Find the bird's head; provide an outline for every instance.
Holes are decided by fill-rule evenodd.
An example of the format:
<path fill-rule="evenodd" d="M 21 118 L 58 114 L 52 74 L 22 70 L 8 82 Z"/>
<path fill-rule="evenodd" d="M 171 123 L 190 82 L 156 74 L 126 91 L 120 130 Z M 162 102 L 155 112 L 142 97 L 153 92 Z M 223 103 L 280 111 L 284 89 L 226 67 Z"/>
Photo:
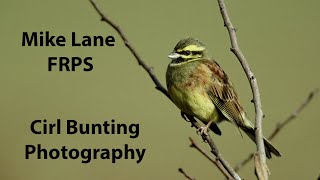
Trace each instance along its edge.
<path fill-rule="evenodd" d="M 182 40 L 178 42 L 173 51 L 173 52 L 168 55 L 169 58 L 173 60 L 173 62 L 179 63 L 181 62 L 185 62 L 191 60 L 200 58 L 204 58 L 206 55 L 206 49 L 203 43 L 202 43 L 197 39 L 190 37 L 192 38 L 187 38 Z"/>

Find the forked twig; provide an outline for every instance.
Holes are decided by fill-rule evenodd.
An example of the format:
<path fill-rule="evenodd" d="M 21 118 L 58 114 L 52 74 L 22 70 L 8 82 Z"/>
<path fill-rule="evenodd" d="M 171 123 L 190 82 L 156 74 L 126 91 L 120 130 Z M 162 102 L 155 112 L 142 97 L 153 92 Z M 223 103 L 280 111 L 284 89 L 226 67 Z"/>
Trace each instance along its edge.
<path fill-rule="evenodd" d="M 278 123 L 273 131 L 268 138 L 270 141 L 274 139 L 282 129 L 298 116 L 302 111 L 311 101 L 314 97 L 319 91 L 319 89 L 317 88 L 310 92 L 307 98 L 301 103 L 297 109 L 293 112 L 283 121 Z M 252 152 L 248 157 L 243 160 L 235 166 L 234 170 L 237 172 L 253 158 L 254 154 Z"/>
<path fill-rule="evenodd" d="M 225 170 L 222 171 L 224 175 L 228 178 L 231 176 L 232 177 L 231 179 L 241 180 L 240 176 L 235 172 L 229 163 L 225 160 L 212 139 L 208 134 L 203 133 L 202 135 L 201 135 L 204 140 L 208 143 L 211 148 L 211 152 L 216 156 L 216 161 L 218 161 L 220 162 L 218 167 L 219 169 L 223 167 Z M 198 129 L 201 128 L 201 125 L 195 120 L 193 116 L 186 115 L 190 121 L 192 125 L 193 126 Z M 195 147 L 196 149 L 200 150 L 200 148 L 197 148 L 196 144 L 190 138 L 190 140 L 192 143 L 191 147 Z M 227 171 L 229 175 L 225 175 Z"/>
<path fill-rule="evenodd" d="M 310 92 L 308 96 L 302 104 L 293 112 L 292 112 L 290 116 L 288 116 L 286 120 L 282 122 L 277 124 L 275 129 L 274 130 L 268 138 L 270 140 L 272 140 L 285 126 L 299 115 L 304 108 L 308 105 L 315 95 L 317 92 L 318 94 L 319 89 L 317 88 Z"/>
<path fill-rule="evenodd" d="M 221 156 L 219 159 L 215 158 L 215 159 L 213 158 L 203 150 L 200 147 L 190 136 L 189 139 L 191 142 L 190 148 L 191 147 L 192 147 L 196 149 L 202 154 L 211 162 L 216 165 L 216 166 L 226 178 L 227 179 L 234 179 L 230 174 L 224 167 L 221 163 L 220 160 L 221 160 Z"/>

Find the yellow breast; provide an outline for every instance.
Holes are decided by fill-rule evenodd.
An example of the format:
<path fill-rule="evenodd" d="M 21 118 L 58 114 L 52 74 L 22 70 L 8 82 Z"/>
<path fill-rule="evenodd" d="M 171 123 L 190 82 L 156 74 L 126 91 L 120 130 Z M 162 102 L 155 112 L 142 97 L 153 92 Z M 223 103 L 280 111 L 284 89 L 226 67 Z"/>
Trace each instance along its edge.
<path fill-rule="evenodd" d="M 190 115 L 196 116 L 199 119 L 204 122 L 208 122 L 211 120 L 215 121 L 214 122 L 218 121 L 219 117 L 218 111 L 207 94 L 202 88 L 186 89 L 175 85 L 171 85 L 168 90 L 171 97 L 173 101 L 180 110 Z"/>

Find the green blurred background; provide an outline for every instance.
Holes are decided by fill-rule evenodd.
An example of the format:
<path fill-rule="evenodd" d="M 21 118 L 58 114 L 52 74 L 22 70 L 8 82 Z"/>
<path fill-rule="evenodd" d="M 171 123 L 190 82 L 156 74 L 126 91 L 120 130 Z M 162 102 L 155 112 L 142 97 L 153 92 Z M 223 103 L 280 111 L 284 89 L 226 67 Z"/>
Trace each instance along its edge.
<path fill-rule="evenodd" d="M 198 179 L 224 179 L 220 172 L 198 152 L 189 147 L 189 136 L 195 138 L 202 147 L 209 151 L 207 146 L 189 125 L 180 116 L 179 110 L 163 95 L 154 89 L 154 85 L 144 70 L 139 67 L 114 30 L 103 22 L 88 1 L 65 1 L 61 0 L 49 1 L 35 0 L 31 1 L 4 0 L 0 2 L 1 50 L 1 92 L 0 96 L 1 140 L 1 162 L 0 179 L 48 180 L 63 179 L 186 179 L 176 170 L 180 167 Z M 259 83 L 263 107 L 266 116 L 263 126 L 265 135 L 269 134 L 278 122 L 285 119 L 307 96 L 310 91 L 319 86 L 319 71 L 320 13 L 319 9 L 320 1 L 315 0 L 301 1 L 296 0 L 242 1 L 228 1 L 227 6 L 233 23 L 237 29 L 240 45 Z M 105 12 L 121 26 L 136 49 L 148 65 L 152 66 L 160 81 L 165 85 L 165 72 L 169 60 L 167 56 L 181 38 L 192 36 L 199 38 L 208 48 L 211 54 L 230 76 L 250 117 L 254 118 L 254 109 L 250 101 L 252 97 L 249 85 L 239 63 L 230 51 L 229 37 L 223 23 L 216 1 L 157 1 L 139 0 L 135 1 L 99 0 L 98 3 Z M 283 156 L 268 161 L 272 179 L 316 179 L 320 172 L 319 113 L 320 99 L 317 95 L 307 108 L 303 111 L 295 121 L 287 126 L 273 142 Z M 88 164 L 83 164 L 78 160 L 24 160 L 24 145 L 38 143 L 48 147 L 60 147 L 64 145 L 77 148 L 121 148 L 126 142 L 133 148 L 147 148 L 144 159 L 139 165 L 133 160 L 120 160 L 115 165 L 109 160 L 93 160 Z M 32 120 L 45 118 L 52 122 L 59 118 L 64 119 L 74 119 L 83 123 L 94 123 L 114 119 L 122 123 L 140 123 L 140 137 L 132 140 L 125 135 L 35 135 L 31 133 L 29 127 Z M 71 47 L 68 43 L 67 47 L 21 47 L 22 35 L 24 31 L 29 32 L 49 31 L 53 35 L 63 35 L 70 41 L 71 32 L 76 32 L 79 37 L 83 35 L 113 35 L 116 39 L 115 47 Z M 234 165 L 256 149 L 248 137 L 241 138 L 236 127 L 224 122 L 221 126 L 223 133 L 222 137 L 212 136 L 226 159 Z M 94 70 L 90 72 L 47 72 L 48 56 L 66 56 L 93 57 Z M 238 173 L 245 179 L 254 179 L 252 162 Z"/>

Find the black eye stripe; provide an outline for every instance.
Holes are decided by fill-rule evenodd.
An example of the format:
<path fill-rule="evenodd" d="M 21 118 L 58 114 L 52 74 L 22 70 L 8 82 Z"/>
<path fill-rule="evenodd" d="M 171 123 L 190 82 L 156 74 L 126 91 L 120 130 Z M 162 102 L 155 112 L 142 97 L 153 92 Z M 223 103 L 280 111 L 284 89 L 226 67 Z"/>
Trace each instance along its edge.
<path fill-rule="evenodd" d="M 181 51 L 180 54 L 185 55 L 190 55 L 191 53 L 191 52 L 187 50 L 185 51 Z"/>
<path fill-rule="evenodd" d="M 200 54 L 203 52 L 199 51 L 194 51 L 184 50 L 180 52 L 179 53 L 183 55 L 187 55 L 187 56 L 191 54 L 194 55 Z"/>
<path fill-rule="evenodd" d="M 193 55 L 200 54 L 201 54 L 201 51 L 193 51 L 192 53 Z"/>

